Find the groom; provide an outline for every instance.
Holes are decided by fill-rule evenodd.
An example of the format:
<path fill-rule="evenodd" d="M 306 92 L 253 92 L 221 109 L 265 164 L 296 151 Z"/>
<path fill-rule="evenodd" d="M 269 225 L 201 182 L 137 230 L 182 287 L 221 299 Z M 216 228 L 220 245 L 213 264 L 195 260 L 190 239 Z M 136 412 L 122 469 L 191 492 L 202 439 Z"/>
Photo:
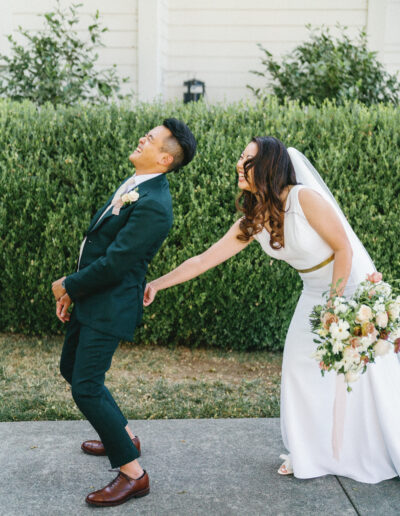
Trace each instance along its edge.
<path fill-rule="evenodd" d="M 71 385 L 72 395 L 77 405 L 100 436 L 101 441 L 85 441 L 81 447 L 84 452 L 94 455 L 108 455 L 112 468 L 119 468 L 117 477 L 104 488 L 89 494 L 86 499 L 89 504 L 99 506 L 112 506 L 121 504 L 133 497 L 146 496 L 149 492 L 149 478 L 136 459 L 140 456 L 140 442 L 128 426 L 128 422 L 104 384 L 105 374 L 110 367 L 113 355 L 121 339 L 132 341 L 135 328 L 141 319 L 145 277 L 148 266 L 169 232 L 173 219 L 171 198 L 166 173 L 186 165 L 193 159 L 196 148 L 195 137 L 184 123 L 173 118 L 169 118 L 140 138 L 138 146 L 129 158 L 136 169 L 136 174 L 126 180 L 93 217 L 81 246 L 77 272 L 53 282 L 52 289 L 57 302 L 56 314 L 63 323 L 69 320 L 60 365 L 61 374 Z M 75 307 L 70 315 L 67 310 L 73 301 Z"/>

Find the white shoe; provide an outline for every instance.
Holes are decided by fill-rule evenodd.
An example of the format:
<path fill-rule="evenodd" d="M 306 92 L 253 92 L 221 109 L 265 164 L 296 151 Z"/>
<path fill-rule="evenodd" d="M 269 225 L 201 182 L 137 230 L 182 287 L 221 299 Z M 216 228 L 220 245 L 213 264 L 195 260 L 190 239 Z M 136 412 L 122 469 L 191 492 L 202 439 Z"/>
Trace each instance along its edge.
<path fill-rule="evenodd" d="M 280 458 L 284 460 L 284 462 L 280 467 L 277 472 L 281 475 L 288 475 L 293 474 L 293 468 L 291 460 L 290 455 L 287 455 L 283 454 L 279 456 L 281 457 Z"/>

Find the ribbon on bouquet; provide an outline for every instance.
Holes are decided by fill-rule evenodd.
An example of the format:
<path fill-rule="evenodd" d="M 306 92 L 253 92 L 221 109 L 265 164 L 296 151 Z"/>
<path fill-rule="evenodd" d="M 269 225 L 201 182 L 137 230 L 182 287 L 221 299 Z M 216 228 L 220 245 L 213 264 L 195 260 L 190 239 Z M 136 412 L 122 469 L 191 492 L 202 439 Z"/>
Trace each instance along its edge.
<path fill-rule="evenodd" d="M 333 457 L 337 460 L 339 460 L 340 454 L 342 448 L 344 435 L 344 430 L 347 396 L 347 392 L 343 374 L 336 375 L 335 394 L 335 398 L 333 408 L 332 442 Z"/>

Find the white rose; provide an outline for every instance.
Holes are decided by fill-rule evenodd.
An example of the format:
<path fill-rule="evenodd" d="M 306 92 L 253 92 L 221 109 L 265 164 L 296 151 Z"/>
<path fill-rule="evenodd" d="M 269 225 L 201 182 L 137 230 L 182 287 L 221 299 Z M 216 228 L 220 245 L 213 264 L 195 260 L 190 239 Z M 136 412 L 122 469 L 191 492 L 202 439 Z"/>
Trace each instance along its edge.
<path fill-rule="evenodd" d="M 343 340 L 347 339 L 350 335 L 351 334 L 347 331 L 350 327 L 349 323 L 346 321 L 340 320 L 338 321 L 340 322 L 336 323 L 335 322 L 331 324 L 329 330 L 332 336 L 335 340 Z"/>
<path fill-rule="evenodd" d="M 381 339 L 380 338 L 374 346 L 374 349 L 376 356 L 382 356 L 388 353 L 390 349 L 391 345 L 388 341 Z"/>
<path fill-rule="evenodd" d="M 129 201 L 133 202 L 137 201 L 139 197 L 139 193 L 137 191 L 133 190 L 127 194 L 129 199 Z"/>
<path fill-rule="evenodd" d="M 125 203 L 129 202 L 129 198 L 128 193 L 127 195 L 126 193 L 122 195 L 121 198 L 122 202 Z"/>
<path fill-rule="evenodd" d="M 335 310 L 334 310 L 336 314 L 341 313 L 345 313 L 347 311 L 348 307 L 344 304 L 342 303 L 343 304 L 338 304 L 335 308 Z"/>
<path fill-rule="evenodd" d="M 358 347 L 359 352 L 363 352 L 367 351 L 370 345 L 372 344 L 373 340 L 371 333 L 370 335 L 369 335 L 365 337 L 361 337 L 359 343 L 360 341 L 360 345 Z"/>
<path fill-rule="evenodd" d="M 400 314 L 400 304 L 396 303 L 391 303 L 388 307 L 388 313 L 391 320 L 392 321 L 394 321 L 399 318 Z"/>
<path fill-rule="evenodd" d="M 344 370 L 346 371 L 353 370 L 357 369 L 360 363 L 360 356 L 359 352 L 350 346 L 348 346 L 344 349 L 343 353 L 343 357 L 342 361 L 344 366 Z"/>
<path fill-rule="evenodd" d="M 386 312 L 380 312 L 376 315 L 375 319 L 378 326 L 385 329 L 388 323 L 388 316 Z"/>
<path fill-rule="evenodd" d="M 350 361 L 358 364 L 360 359 L 360 355 L 357 350 L 350 346 L 349 346 L 344 349 L 343 356 L 343 360 L 348 361 Z"/>
<path fill-rule="evenodd" d="M 349 304 L 352 308 L 356 308 L 357 306 L 357 305 L 356 301 L 352 300 L 351 301 L 350 299 Z"/>
<path fill-rule="evenodd" d="M 356 318 L 356 322 L 360 323 L 370 321 L 372 317 L 372 311 L 370 307 L 366 305 L 361 305 L 357 313 Z"/>
<path fill-rule="evenodd" d="M 345 381 L 348 383 L 353 383 L 359 380 L 360 376 L 359 374 L 353 371 L 348 371 L 345 375 Z"/>

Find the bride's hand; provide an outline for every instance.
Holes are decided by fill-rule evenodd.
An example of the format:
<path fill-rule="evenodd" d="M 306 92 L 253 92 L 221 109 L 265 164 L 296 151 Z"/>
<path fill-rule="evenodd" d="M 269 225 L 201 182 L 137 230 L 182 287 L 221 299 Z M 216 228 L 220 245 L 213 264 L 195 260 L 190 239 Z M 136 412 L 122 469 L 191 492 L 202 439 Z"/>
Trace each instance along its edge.
<path fill-rule="evenodd" d="M 144 306 L 148 306 L 153 302 L 155 297 L 157 293 L 157 290 L 153 283 L 155 282 L 151 282 L 146 285 L 146 286 L 144 294 L 143 303 Z"/>

